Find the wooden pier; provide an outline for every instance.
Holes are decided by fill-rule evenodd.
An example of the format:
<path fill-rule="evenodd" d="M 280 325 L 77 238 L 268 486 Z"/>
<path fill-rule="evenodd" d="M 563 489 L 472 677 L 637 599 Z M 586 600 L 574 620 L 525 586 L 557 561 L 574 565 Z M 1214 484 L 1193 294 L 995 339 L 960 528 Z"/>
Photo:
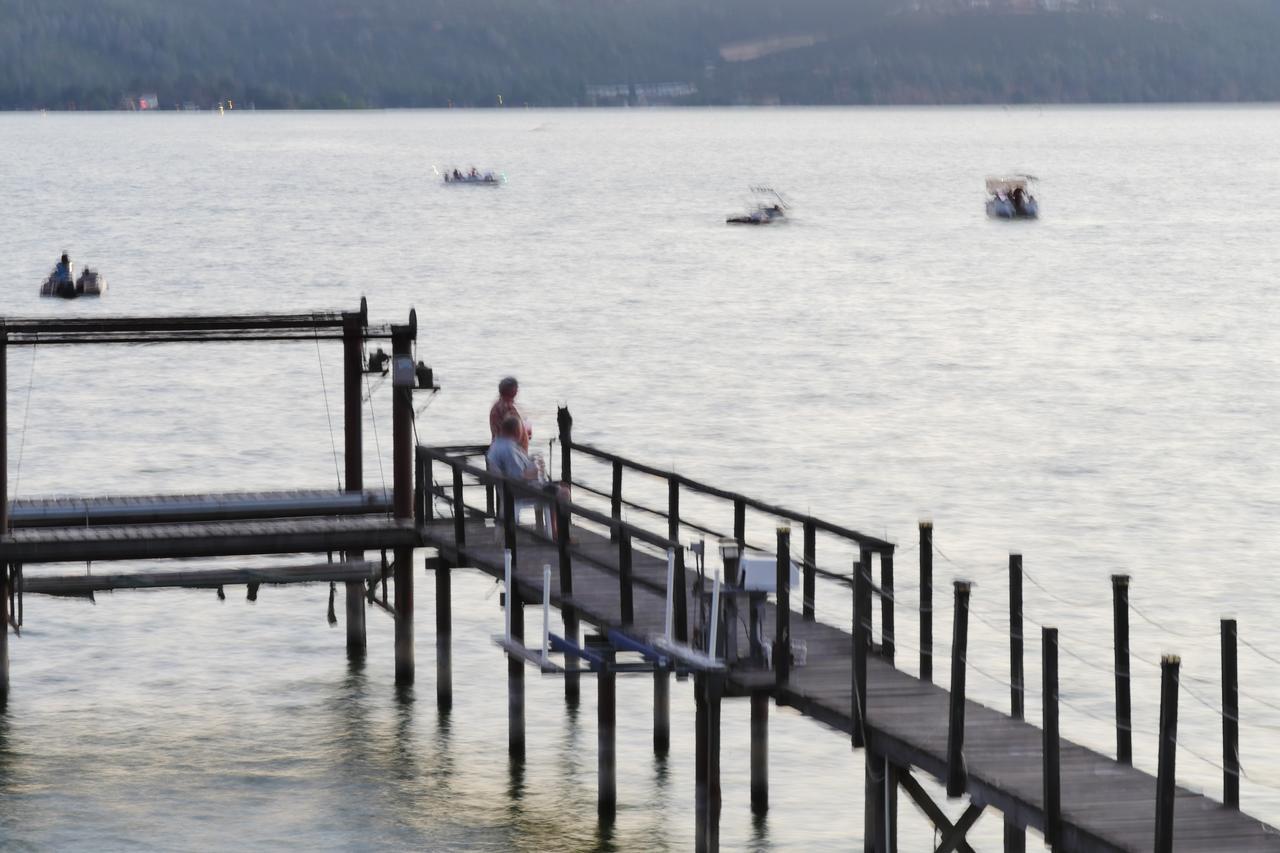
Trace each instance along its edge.
<path fill-rule="evenodd" d="M 1238 705 L 1234 622 L 1223 621 L 1223 803 L 1175 785 L 1179 660 L 1164 659 L 1157 776 L 1133 768 L 1129 687 L 1128 578 L 1114 577 L 1116 756 L 1073 744 L 1058 731 L 1057 631 L 1042 628 L 1041 725 L 1025 720 L 1021 557 L 1009 561 L 1010 714 L 966 698 L 970 585 L 963 581 L 935 596 L 931 524 L 919 529 L 918 677 L 894 665 L 908 644 L 896 635 L 895 544 L 826 520 L 712 486 L 574 441 L 568 410 L 559 412 L 560 482 L 572 487 L 574 500 L 545 487 L 493 477 L 482 467 L 483 446 L 414 447 L 413 394 L 435 392 L 432 373 L 411 356 L 418 324 L 370 326 L 364 304 L 356 312 L 285 315 L 0 321 L 0 384 L 11 346 L 271 340 L 343 344 L 346 473 L 343 489 L 7 500 L 5 404 L 0 405 L 0 626 L 21 630 L 24 594 L 89 595 L 113 590 L 247 586 L 251 598 L 261 584 L 328 583 L 346 588 L 347 655 L 365 656 L 365 609 L 376 604 L 395 617 L 395 680 L 401 686 L 415 681 L 413 564 L 420 547 L 435 581 L 436 696 L 441 710 L 452 706 L 452 569 L 474 568 L 505 581 L 506 626 L 496 642 L 507 658 L 509 747 L 513 761 L 525 761 L 525 676 L 528 667 L 564 680 L 565 698 L 573 704 L 591 678 L 597 691 L 600 819 L 611 820 L 617 803 L 616 677 L 652 677 L 655 753 L 671 750 L 670 678 L 690 674 L 695 684 L 696 839 L 699 851 L 719 849 L 721 704 L 739 697 L 751 703 L 751 808 L 761 814 L 769 808 L 768 716 L 770 703 L 789 706 L 843 734 L 865 755 L 864 850 L 895 852 L 902 793 L 938 830 L 938 853 L 971 850 L 965 835 L 987 808 L 1002 813 L 1005 852 L 1025 851 L 1028 828 L 1061 851 L 1280 851 L 1280 832 L 1239 811 Z M 362 381 L 366 372 L 387 370 L 392 382 L 393 491 L 390 495 L 364 491 L 361 452 Z M 29 565 L 174 558 L 221 559 L 225 564 L 171 570 L 26 575 Z M 941 606 L 954 610 L 950 659 L 934 660 L 933 613 Z M 920 778 L 932 778 L 968 805 L 953 824 L 920 784 Z M 666 494 L 665 506 L 648 506 L 622 487 L 634 477 L 647 478 Z M 816 605 L 819 591 L 841 595 L 842 625 L 820 622 Z M 527 630 L 525 606 L 558 611 L 556 629 Z M 768 518 L 777 535 L 763 545 L 747 538 L 747 514 Z M 853 557 L 847 573 L 819 566 L 819 543 Z M 0 631 L 0 706 L 10 690 L 8 629 Z M 600 489 L 573 472 L 587 463 L 608 467 L 611 486 Z M 682 499 L 714 503 L 723 531 L 682 507 Z M 711 538 L 723 568 L 713 565 L 707 546 L 681 542 L 686 535 Z M 366 353 L 368 340 L 390 339 L 391 356 Z M 267 555 L 305 555 L 296 562 L 263 564 Z M 946 666 L 949 690 L 934 683 L 934 672 Z"/>

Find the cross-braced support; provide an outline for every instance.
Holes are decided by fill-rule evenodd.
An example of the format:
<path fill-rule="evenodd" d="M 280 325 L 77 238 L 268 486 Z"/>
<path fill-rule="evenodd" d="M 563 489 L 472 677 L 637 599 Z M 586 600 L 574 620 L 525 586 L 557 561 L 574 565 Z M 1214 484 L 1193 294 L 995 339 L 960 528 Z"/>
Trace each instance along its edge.
<path fill-rule="evenodd" d="M 983 813 L 985 806 L 971 803 L 954 825 L 907 770 L 896 769 L 897 783 L 910 797 L 916 806 L 929 818 L 942 836 L 935 853 L 974 853 L 965 840 L 967 833 Z"/>

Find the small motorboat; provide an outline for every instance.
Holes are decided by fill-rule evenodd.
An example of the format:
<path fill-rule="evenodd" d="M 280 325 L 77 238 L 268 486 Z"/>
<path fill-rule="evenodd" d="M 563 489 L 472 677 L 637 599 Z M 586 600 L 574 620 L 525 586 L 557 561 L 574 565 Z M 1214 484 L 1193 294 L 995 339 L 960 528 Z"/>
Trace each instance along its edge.
<path fill-rule="evenodd" d="M 465 172 L 458 169 L 446 169 L 443 173 L 443 181 L 446 186 L 479 186 L 496 187 L 506 182 L 505 175 L 491 171 L 482 172 L 473 167 Z M 440 174 L 439 170 L 435 170 Z"/>
<path fill-rule="evenodd" d="M 1005 177 L 987 177 L 986 182 L 988 197 L 986 204 L 987 215 L 992 218 L 1009 219 L 1038 219 L 1038 202 L 1029 190 L 1030 183 L 1038 179 L 1028 175 Z"/>
<path fill-rule="evenodd" d="M 726 224 L 758 225 L 767 225 L 785 220 L 789 205 L 778 192 L 769 187 L 758 187 L 750 188 L 757 198 L 753 208 L 745 214 L 727 217 Z"/>
<path fill-rule="evenodd" d="M 98 271 L 86 266 L 74 282 L 68 278 L 59 278 L 57 269 L 50 273 L 42 283 L 39 296 L 72 299 L 82 296 L 97 297 L 103 295 L 107 288 L 106 278 Z"/>

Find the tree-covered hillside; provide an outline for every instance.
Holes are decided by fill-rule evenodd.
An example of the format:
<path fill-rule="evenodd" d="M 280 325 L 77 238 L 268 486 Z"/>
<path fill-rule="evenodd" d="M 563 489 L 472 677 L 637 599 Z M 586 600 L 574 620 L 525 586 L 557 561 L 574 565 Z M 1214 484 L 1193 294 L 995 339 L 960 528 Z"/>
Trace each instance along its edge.
<path fill-rule="evenodd" d="M 117 108 L 125 95 L 155 92 L 164 108 L 187 102 L 206 107 L 225 99 L 271 107 L 401 107 L 516 104 L 557 105 L 646 98 L 691 103 L 905 103 L 1238 100 L 1280 100 L 1280 4 L 1269 0 L 825 0 L 411 0 L 0 0 L 0 108 Z M 643 88 L 656 83 L 689 84 L 678 93 Z M 612 96 L 601 85 L 641 86 Z"/>

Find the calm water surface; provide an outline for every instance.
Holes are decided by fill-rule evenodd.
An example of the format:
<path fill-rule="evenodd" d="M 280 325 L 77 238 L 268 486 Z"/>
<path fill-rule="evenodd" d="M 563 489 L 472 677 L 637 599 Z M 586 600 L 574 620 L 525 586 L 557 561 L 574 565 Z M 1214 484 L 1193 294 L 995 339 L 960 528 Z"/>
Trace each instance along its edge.
<path fill-rule="evenodd" d="M 997 708 L 1008 704 L 1004 569 L 1010 550 L 1026 553 L 1029 684 L 1039 684 L 1038 624 L 1061 627 L 1064 734 L 1112 750 L 1109 574 L 1133 574 L 1134 623 L 1136 762 L 1154 769 L 1159 654 L 1184 655 L 1180 781 L 1220 796 L 1216 620 L 1238 616 L 1242 637 L 1280 659 L 1275 587 L 1280 345 L 1275 344 L 1280 109 L 559 111 L 0 117 L 1 310 L 9 315 L 350 309 L 364 293 L 377 320 L 400 320 L 417 306 L 420 356 L 436 367 L 445 390 L 417 420 L 422 441 L 481 441 L 496 379 L 517 372 L 539 444 L 552 436 L 557 402 L 572 406 L 578 436 L 731 488 L 768 497 L 900 542 L 899 575 L 913 577 L 916 520 L 936 521 L 940 609 L 953 576 L 976 579 L 969 691 Z M 431 585 L 419 581 L 418 687 L 406 701 L 393 691 L 391 622 L 372 610 L 368 666 L 348 669 L 342 628 L 325 625 L 326 589 L 265 589 L 256 604 L 200 592 L 123 593 L 88 602 L 28 598 L 24 636 L 12 642 L 14 694 L 0 722 L 0 846 L 7 850 L 369 849 L 374 850 L 687 850 L 693 840 L 692 692 L 686 682 L 673 690 L 674 744 L 668 761 L 651 756 L 648 680 L 620 679 L 619 821 L 607 829 L 595 822 L 595 707 L 590 689 L 577 715 L 565 712 L 558 681 L 529 677 L 529 761 L 521 774 L 507 766 L 504 666 L 487 638 L 502 625 L 492 582 L 467 572 L 455 582 L 455 712 L 445 720 L 435 712 Z M 324 394 L 338 418 L 339 352 L 333 345 L 24 350 L 10 355 L 11 493 L 130 492 L 334 485 L 335 460 Z M 746 703 L 725 705 L 723 846 L 737 850 L 847 850 L 861 838 L 862 764 L 843 737 L 784 709 L 771 726 L 772 809 L 763 821 L 748 812 Z M 1242 648 L 1244 805 L 1280 823 L 1280 664 Z M 1043 219 L 1033 224 L 989 223 L 982 214 L 982 177 L 1009 169 L 1039 174 Z M 42 303 L 36 286 L 62 249 L 106 271 L 112 291 L 102 302 Z M 726 228 L 753 182 L 786 190 L 795 221 L 769 230 Z M 366 432 L 366 481 L 378 486 L 389 469 L 389 393 L 376 386 Z M 431 166 L 474 164 L 509 176 L 499 191 L 439 186 Z M 900 657 L 913 667 L 917 586 L 907 579 L 898 622 Z M 819 616 L 845 624 L 848 593 L 820 586 Z M 903 849 L 924 849 L 931 831 L 903 805 Z M 975 846 L 997 848 L 998 815 L 980 822 Z M 951 622 L 944 612 L 935 628 L 945 657 Z M 772 521 L 755 518 L 753 537 L 768 538 Z M 819 561 L 843 569 L 847 555 L 832 551 Z M 731 522 L 694 503 L 706 524 Z"/>

